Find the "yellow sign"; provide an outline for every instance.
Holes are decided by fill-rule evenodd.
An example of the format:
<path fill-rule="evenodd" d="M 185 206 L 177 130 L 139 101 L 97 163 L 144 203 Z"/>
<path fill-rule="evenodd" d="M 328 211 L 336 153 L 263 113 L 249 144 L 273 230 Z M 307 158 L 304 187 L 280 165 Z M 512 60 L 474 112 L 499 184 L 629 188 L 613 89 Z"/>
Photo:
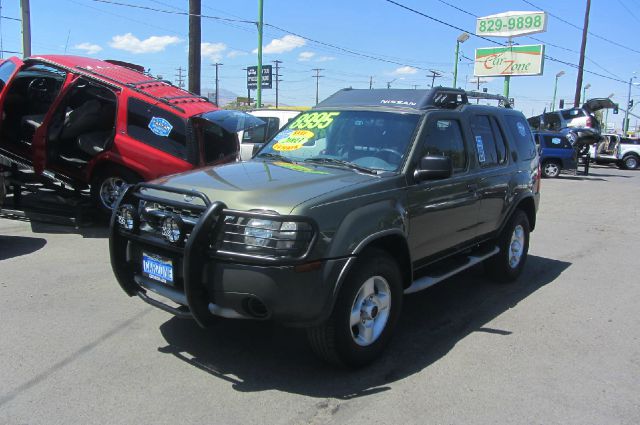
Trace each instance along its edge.
<path fill-rule="evenodd" d="M 314 133 L 310 131 L 306 130 L 297 130 L 287 134 L 284 139 L 279 140 L 273 145 L 273 149 L 277 151 L 291 151 L 300 149 L 308 140 L 314 137 Z"/>

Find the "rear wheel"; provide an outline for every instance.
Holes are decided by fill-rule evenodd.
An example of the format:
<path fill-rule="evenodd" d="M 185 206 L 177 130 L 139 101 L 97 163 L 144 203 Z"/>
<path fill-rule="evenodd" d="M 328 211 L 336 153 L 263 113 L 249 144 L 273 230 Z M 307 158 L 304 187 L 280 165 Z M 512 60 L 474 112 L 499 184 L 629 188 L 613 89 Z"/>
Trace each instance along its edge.
<path fill-rule="evenodd" d="M 631 170 L 638 168 L 638 158 L 632 155 L 629 155 L 622 159 L 624 167 L 625 168 Z"/>
<path fill-rule="evenodd" d="M 142 181 L 138 175 L 127 169 L 122 167 L 112 167 L 100 172 L 93 180 L 91 186 L 91 193 L 93 201 L 100 211 L 106 215 L 110 215 L 117 201 L 122 190 L 129 185 Z"/>
<path fill-rule="evenodd" d="M 526 214 L 522 210 L 518 209 L 514 213 L 505 227 L 497 242 L 500 252 L 486 261 L 486 269 L 490 276 L 495 280 L 503 282 L 508 282 L 516 280 L 522 272 L 528 253 L 530 231 L 529 222 Z"/>
<path fill-rule="evenodd" d="M 553 161 L 548 161 L 544 163 L 542 168 L 543 176 L 547 178 L 554 178 L 559 176 L 561 168 L 559 164 L 557 162 Z"/>
<path fill-rule="evenodd" d="M 325 323 L 307 330 L 308 337 L 312 348 L 319 357 L 332 364 L 353 367 L 364 366 L 377 358 L 389 342 L 401 311 L 403 294 L 401 273 L 396 262 L 385 251 L 371 250 L 363 254 L 343 284 L 330 317 Z"/>

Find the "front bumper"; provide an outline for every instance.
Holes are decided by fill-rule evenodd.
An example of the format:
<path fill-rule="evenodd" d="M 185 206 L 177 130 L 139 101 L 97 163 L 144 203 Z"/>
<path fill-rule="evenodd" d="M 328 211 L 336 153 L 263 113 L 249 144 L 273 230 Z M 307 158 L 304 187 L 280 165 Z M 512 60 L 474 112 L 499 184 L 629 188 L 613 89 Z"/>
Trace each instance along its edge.
<path fill-rule="evenodd" d="M 110 254 L 113 271 L 122 289 L 130 296 L 138 296 L 146 302 L 180 317 L 194 318 L 201 327 L 208 327 L 216 316 L 231 318 L 270 319 L 292 326 L 313 326 L 327 319 L 333 306 L 334 297 L 340 282 L 354 257 L 316 260 L 301 258 L 291 262 L 263 263 L 248 258 L 231 259 L 213 250 L 210 243 L 212 234 L 220 231 L 225 210 L 224 203 L 207 201 L 208 205 L 201 215 L 183 246 L 174 246 L 161 240 L 121 229 L 116 221 L 116 213 L 112 216 L 110 232 Z M 142 274 L 142 252 L 158 255 L 171 260 L 174 268 L 174 283 L 170 285 L 149 279 Z M 147 185 L 143 184 L 127 189 L 121 196 L 118 206 L 126 199 L 131 198 L 136 190 Z M 166 300 L 170 300 L 179 307 L 172 307 Z"/>

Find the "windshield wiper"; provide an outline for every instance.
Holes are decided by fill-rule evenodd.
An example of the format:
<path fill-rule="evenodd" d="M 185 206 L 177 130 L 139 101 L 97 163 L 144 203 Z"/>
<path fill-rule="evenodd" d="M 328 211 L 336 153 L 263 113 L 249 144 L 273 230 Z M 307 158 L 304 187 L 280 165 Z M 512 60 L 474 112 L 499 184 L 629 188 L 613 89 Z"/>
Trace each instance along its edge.
<path fill-rule="evenodd" d="M 261 153 L 256 156 L 264 158 L 274 159 L 289 163 L 293 163 L 294 161 L 289 158 L 279 154 L 269 153 Z"/>
<path fill-rule="evenodd" d="M 305 158 L 305 162 L 323 163 L 347 167 L 358 171 L 370 174 L 377 175 L 379 171 L 361 166 L 348 161 L 333 158 L 319 157 Z"/>

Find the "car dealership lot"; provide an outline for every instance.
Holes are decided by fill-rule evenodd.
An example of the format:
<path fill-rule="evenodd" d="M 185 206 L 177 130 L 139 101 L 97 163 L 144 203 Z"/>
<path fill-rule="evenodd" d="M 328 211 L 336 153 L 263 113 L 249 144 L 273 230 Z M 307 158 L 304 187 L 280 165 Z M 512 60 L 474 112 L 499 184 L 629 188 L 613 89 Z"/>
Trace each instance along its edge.
<path fill-rule="evenodd" d="M 112 277 L 105 228 L 75 229 L 0 218 L 0 423 L 16 424 L 129 423 L 311 424 L 332 423 L 639 423 L 640 417 L 640 289 L 637 264 L 640 251 L 640 172 L 595 166 L 588 177 L 568 176 L 543 181 L 541 205 L 524 276 L 514 285 L 497 285 L 484 278 L 478 268 L 407 298 L 397 335 L 379 362 L 356 372 L 333 369 L 315 358 L 306 344 L 304 331 L 264 323 L 222 320 L 212 329 L 203 331 L 193 322 L 176 319 L 137 300 L 127 298 Z"/>

